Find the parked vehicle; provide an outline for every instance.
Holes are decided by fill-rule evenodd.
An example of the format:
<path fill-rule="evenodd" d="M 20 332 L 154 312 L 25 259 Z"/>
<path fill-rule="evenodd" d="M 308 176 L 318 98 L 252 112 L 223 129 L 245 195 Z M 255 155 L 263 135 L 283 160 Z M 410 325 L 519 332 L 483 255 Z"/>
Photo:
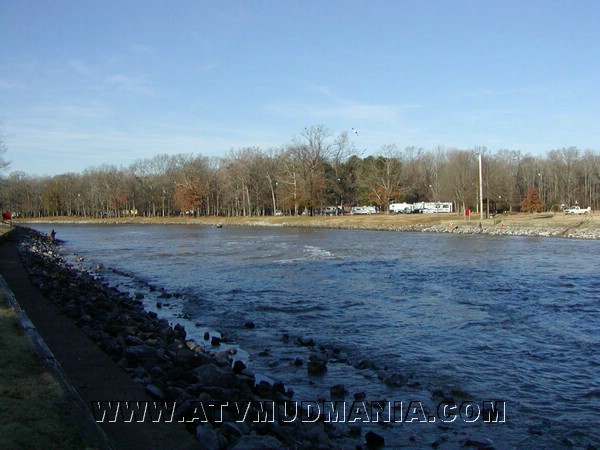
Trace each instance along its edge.
<path fill-rule="evenodd" d="M 453 204 L 450 202 L 432 202 L 428 203 L 423 203 L 422 213 L 451 213 L 453 210 Z"/>
<path fill-rule="evenodd" d="M 357 214 L 355 215 L 362 214 L 368 214 L 368 215 L 372 214 L 376 214 L 377 212 L 376 208 L 371 206 L 356 206 L 351 208 L 350 214 Z"/>
<path fill-rule="evenodd" d="M 322 213 L 323 214 L 328 215 L 333 214 L 337 214 L 338 212 L 338 208 L 334 206 L 331 206 L 323 208 Z"/>
<path fill-rule="evenodd" d="M 591 212 L 591 207 L 586 208 L 582 209 L 577 205 L 572 207 L 564 209 L 565 214 L 569 215 L 582 214 L 586 214 Z"/>
<path fill-rule="evenodd" d="M 453 213 L 453 202 L 419 202 L 413 204 L 413 212 L 418 213 Z"/>
<path fill-rule="evenodd" d="M 409 214 L 413 212 L 413 205 L 408 203 L 393 203 L 389 205 L 389 212 L 392 213 L 397 213 Z"/>

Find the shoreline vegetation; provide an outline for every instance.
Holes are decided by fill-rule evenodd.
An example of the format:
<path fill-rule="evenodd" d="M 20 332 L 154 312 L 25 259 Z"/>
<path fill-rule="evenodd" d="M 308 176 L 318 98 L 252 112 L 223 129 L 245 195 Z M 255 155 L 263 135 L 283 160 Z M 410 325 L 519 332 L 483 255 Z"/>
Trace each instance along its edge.
<path fill-rule="evenodd" d="M 600 239 L 600 223 L 592 213 L 579 216 L 556 213 L 533 213 L 503 214 L 481 220 L 476 213 L 467 218 L 457 214 L 385 214 L 363 215 L 295 216 L 225 217 L 125 217 L 103 218 L 69 217 L 49 217 L 14 220 L 14 223 L 85 224 L 103 224 L 206 225 L 218 227 L 227 226 L 278 226 L 359 230 L 404 231 L 521 236 L 564 237 L 586 239 Z"/>

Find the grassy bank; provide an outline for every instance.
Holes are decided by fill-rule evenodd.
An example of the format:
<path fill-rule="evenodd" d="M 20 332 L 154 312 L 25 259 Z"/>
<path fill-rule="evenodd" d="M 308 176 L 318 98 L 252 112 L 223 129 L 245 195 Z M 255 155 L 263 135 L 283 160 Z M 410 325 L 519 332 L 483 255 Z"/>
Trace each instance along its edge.
<path fill-rule="evenodd" d="M 87 448 L 77 431 L 78 427 L 70 413 L 70 406 L 60 384 L 45 367 L 35 349 L 33 342 L 20 326 L 16 312 L 7 303 L 4 292 L 0 289 L 0 366 L 0 401 L 3 405 L 0 409 L 0 449 L 44 449 Z"/>
<path fill-rule="evenodd" d="M 455 214 L 413 214 L 409 215 L 399 214 L 354 215 L 332 216 L 287 216 L 237 217 L 203 217 L 197 218 L 175 217 L 154 217 L 150 218 L 130 217 L 101 219 L 66 217 L 58 217 L 34 219 L 26 219 L 30 223 L 36 222 L 51 223 L 123 223 L 146 224 L 180 224 L 237 225 L 314 227 L 363 229 L 400 230 L 408 228 L 418 229 L 438 225 L 449 225 L 463 227 L 471 227 L 476 226 L 481 222 L 484 227 L 558 228 L 579 227 L 594 229 L 600 229 L 600 221 L 594 219 L 593 215 L 578 216 L 561 214 L 540 213 L 538 214 L 505 214 L 482 220 L 476 215 L 471 216 L 470 220 L 466 220 L 464 216 Z"/>

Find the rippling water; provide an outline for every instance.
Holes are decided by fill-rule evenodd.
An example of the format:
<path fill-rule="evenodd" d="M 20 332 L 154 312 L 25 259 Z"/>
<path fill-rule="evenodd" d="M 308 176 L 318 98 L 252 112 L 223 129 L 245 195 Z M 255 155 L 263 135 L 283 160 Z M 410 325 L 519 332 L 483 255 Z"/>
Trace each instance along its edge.
<path fill-rule="evenodd" d="M 180 296 L 164 301 L 164 307 L 156 310 L 156 293 L 146 292 L 147 308 L 185 325 L 189 334 L 201 343 L 204 330 L 218 330 L 234 345 L 252 370 L 294 389 L 296 400 L 330 399 L 329 387 L 342 382 L 351 394 L 362 390 L 370 400 L 422 401 L 428 414 L 437 405 L 434 392 L 441 391 L 457 400 L 506 400 L 506 423 L 397 423 L 372 426 L 391 445 L 455 447 L 467 437 L 502 448 L 585 446 L 600 443 L 597 427 L 600 412 L 600 242 L 568 239 L 258 227 L 226 227 L 219 229 L 203 226 L 61 225 L 57 230 L 67 253 L 84 257 L 83 264 L 124 289 L 138 291 L 156 285 Z M 297 337 L 312 338 L 321 346 L 340 349 L 339 360 L 330 362 L 323 377 L 307 376 L 306 366 L 294 366 L 295 357 L 306 361 L 312 349 L 294 344 Z M 400 387 L 384 383 L 380 378 L 401 373 L 403 380 Z M 357 369 L 359 361 L 367 361 L 370 369 Z M 254 321 L 256 329 L 245 329 L 246 321 Z M 36 225 L 42 232 L 50 231 L 48 226 Z"/>

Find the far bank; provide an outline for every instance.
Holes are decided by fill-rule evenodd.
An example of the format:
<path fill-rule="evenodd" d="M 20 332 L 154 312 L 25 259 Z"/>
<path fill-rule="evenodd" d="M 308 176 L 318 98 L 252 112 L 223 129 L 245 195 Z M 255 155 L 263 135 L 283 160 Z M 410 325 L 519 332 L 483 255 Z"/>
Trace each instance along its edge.
<path fill-rule="evenodd" d="M 220 217 L 118 217 L 113 218 L 61 217 L 36 218 L 15 220 L 14 223 L 49 223 L 58 225 L 70 223 L 111 224 L 194 224 L 214 226 L 277 226 L 375 230 L 396 231 L 412 231 L 466 233 L 479 233 L 495 235 L 546 236 L 591 239 L 600 239 L 600 223 L 596 220 L 593 213 L 582 216 L 549 213 L 527 214 L 504 214 L 481 220 L 473 216 L 467 217 L 457 214 L 388 214 L 354 215 L 301 216 Z"/>

